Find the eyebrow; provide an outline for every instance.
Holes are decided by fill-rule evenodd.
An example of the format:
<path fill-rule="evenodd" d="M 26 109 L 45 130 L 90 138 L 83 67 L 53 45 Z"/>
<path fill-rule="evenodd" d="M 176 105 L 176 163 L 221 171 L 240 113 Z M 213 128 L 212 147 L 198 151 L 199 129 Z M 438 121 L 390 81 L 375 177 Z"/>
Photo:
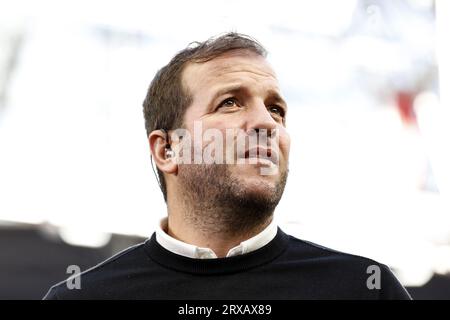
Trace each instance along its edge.
<path fill-rule="evenodd" d="M 240 84 L 236 84 L 232 85 L 225 87 L 222 88 L 214 94 L 213 99 L 214 100 L 223 95 L 229 93 L 235 93 L 240 91 L 245 90 L 245 87 Z"/>
<path fill-rule="evenodd" d="M 212 101 L 214 101 L 219 97 L 225 94 L 232 93 L 236 93 L 240 91 L 248 91 L 246 87 L 240 84 L 236 84 L 225 87 L 222 88 L 214 94 Z M 265 99 L 271 99 L 276 103 L 282 104 L 287 110 L 287 104 L 286 102 L 276 90 L 270 89 L 267 91 L 268 97 Z"/>
<path fill-rule="evenodd" d="M 287 104 L 286 102 L 277 91 L 273 90 L 268 90 L 268 94 L 269 98 L 273 100 L 276 103 L 283 105 L 283 108 L 284 106 L 286 110 L 287 108 Z"/>

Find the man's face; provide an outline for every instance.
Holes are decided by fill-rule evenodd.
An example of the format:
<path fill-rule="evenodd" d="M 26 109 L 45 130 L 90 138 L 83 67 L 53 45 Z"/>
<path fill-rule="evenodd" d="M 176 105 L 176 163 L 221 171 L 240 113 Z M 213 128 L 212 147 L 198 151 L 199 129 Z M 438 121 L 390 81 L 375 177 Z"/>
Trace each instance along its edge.
<path fill-rule="evenodd" d="M 236 163 L 223 165 L 213 164 L 206 170 L 210 175 L 207 179 L 224 180 L 230 180 L 239 192 L 249 195 L 255 195 L 260 198 L 273 197 L 276 192 L 281 198 L 287 176 L 290 139 L 285 127 L 286 104 L 282 98 L 277 80 L 274 71 L 263 57 L 247 51 L 232 51 L 204 63 L 191 63 L 184 68 L 182 80 L 183 85 L 192 98 L 192 103 L 187 110 L 184 116 L 184 125 L 193 137 L 194 123 L 201 124 L 203 132 L 209 129 L 221 130 L 223 137 L 228 137 L 226 131 L 232 129 L 236 132 L 252 132 L 256 129 L 267 129 L 269 143 L 263 145 L 258 142 L 257 147 L 268 149 L 277 154 L 278 167 L 274 174 L 261 174 L 263 167 L 271 166 L 266 162 Z M 235 135 L 233 142 L 224 143 L 224 157 L 229 158 L 231 145 L 234 159 L 247 156 L 239 152 Z M 183 174 L 190 170 L 199 170 L 193 165 L 186 164 L 180 165 L 179 172 L 181 176 L 200 179 L 202 175 L 195 175 Z M 276 129 L 278 136 L 278 142 L 270 135 L 271 131 Z M 201 143 L 203 149 L 207 148 L 211 141 L 206 140 Z M 226 181 L 216 181 L 218 186 L 226 188 Z M 244 149 L 248 152 L 248 142 Z M 218 149 L 214 152 L 223 152 Z"/>

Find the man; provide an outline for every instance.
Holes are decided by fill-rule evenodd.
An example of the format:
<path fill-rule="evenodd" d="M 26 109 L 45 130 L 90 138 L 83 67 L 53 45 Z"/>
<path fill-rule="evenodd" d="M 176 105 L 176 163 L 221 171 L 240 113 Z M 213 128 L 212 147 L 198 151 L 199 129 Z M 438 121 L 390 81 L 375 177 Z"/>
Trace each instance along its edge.
<path fill-rule="evenodd" d="M 152 156 L 156 164 L 161 188 L 167 205 L 168 216 L 152 236 L 144 243 L 128 249 L 80 275 L 81 289 L 71 289 L 63 282 L 51 288 L 45 298 L 50 299 L 409 299 L 409 295 L 386 266 L 369 259 L 339 252 L 289 236 L 276 226 L 273 220 L 273 213 L 283 193 L 287 178 L 290 140 L 286 128 L 287 105 L 281 94 L 276 75 L 266 60 L 266 52 L 260 44 L 249 37 L 235 33 L 230 33 L 189 47 L 176 55 L 153 79 L 144 102 L 144 112 L 147 134 Z"/>

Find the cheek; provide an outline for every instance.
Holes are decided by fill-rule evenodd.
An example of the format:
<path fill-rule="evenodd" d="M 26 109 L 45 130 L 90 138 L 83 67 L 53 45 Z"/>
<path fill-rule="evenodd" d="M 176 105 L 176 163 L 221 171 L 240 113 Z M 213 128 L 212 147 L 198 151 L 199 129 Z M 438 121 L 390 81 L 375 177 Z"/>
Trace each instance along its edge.
<path fill-rule="evenodd" d="M 203 120 L 201 123 L 201 132 L 198 128 L 198 123 L 196 132 L 190 136 L 196 140 L 197 140 L 198 148 L 193 148 L 194 156 L 201 157 L 205 161 L 209 162 L 214 160 L 220 163 L 234 163 L 236 149 L 235 142 L 235 138 L 237 129 L 230 128 L 230 122 L 228 121 L 215 119 L 214 121 Z M 194 142 L 192 138 L 192 146 L 194 146 Z M 209 159 L 204 159 L 206 157 Z"/>
<path fill-rule="evenodd" d="M 227 128 L 229 129 L 238 127 L 239 124 L 234 121 L 231 117 L 225 117 L 222 115 L 217 115 L 213 121 L 208 121 L 208 123 L 206 124 L 208 128 L 213 128 L 222 131 L 224 135 L 225 133 Z"/>
<path fill-rule="evenodd" d="M 203 121 L 203 132 L 208 131 L 213 133 L 220 137 L 223 142 L 223 148 L 228 147 L 233 145 L 234 138 L 238 133 L 240 129 L 237 124 L 232 121 L 225 119 L 214 119 L 214 121 Z M 206 136 L 211 136 L 211 134 L 206 134 Z M 204 141 L 204 144 L 208 141 Z M 204 140 L 209 140 L 208 138 Z"/>
<path fill-rule="evenodd" d="M 280 152 L 284 155 L 287 160 L 289 155 L 290 149 L 290 136 L 285 129 L 281 130 L 280 131 L 279 144 Z"/>

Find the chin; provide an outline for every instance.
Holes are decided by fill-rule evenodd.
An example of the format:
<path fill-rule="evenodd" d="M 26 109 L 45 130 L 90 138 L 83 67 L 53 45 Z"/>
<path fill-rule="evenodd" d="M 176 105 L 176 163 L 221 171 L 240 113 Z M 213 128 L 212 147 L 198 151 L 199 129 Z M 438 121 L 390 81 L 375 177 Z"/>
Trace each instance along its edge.
<path fill-rule="evenodd" d="M 253 193 L 260 194 L 261 196 L 265 194 L 270 195 L 274 193 L 276 188 L 276 185 L 278 181 L 278 175 L 271 176 L 251 175 L 246 176 L 242 175 L 237 177 L 243 189 L 245 189 L 245 192 L 250 194 Z"/>
<path fill-rule="evenodd" d="M 280 186 L 283 190 L 285 182 L 282 181 L 283 174 L 279 168 L 278 173 L 271 175 L 260 175 L 260 167 L 244 165 L 245 166 L 236 166 L 232 172 L 233 180 L 238 183 L 241 195 L 243 193 L 249 196 L 264 197 L 272 198 L 274 194 L 279 192 Z"/>
<path fill-rule="evenodd" d="M 250 182 L 262 183 L 267 182 L 271 182 L 275 183 L 279 181 L 280 177 L 280 170 L 274 174 L 262 174 L 265 168 L 267 173 L 269 168 L 267 168 L 249 165 L 244 165 L 240 166 L 237 166 L 234 173 L 237 179 L 244 179 Z"/>

